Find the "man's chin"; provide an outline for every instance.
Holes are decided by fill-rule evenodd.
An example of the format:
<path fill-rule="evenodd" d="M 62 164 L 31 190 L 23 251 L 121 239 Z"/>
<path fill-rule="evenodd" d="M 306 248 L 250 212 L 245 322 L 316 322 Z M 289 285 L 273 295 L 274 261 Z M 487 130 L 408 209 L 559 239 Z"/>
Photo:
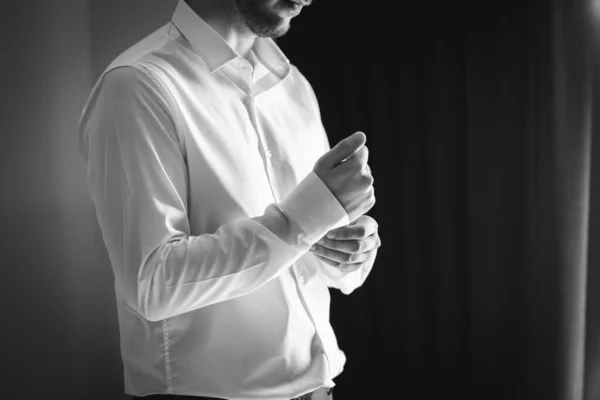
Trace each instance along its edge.
<path fill-rule="evenodd" d="M 256 1 L 253 5 L 253 1 L 235 0 L 236 11 L 251 32 L 260 37 L 278 38 L 286 34 L 290 27 L 290 12 L 284 8 L 278 3 L 272 4 L 265 2 Z"/>
<path fill-rule="evenodd" d="M 248 28 L 255 34 L 260 37 L 266 37 L 274 39 L 278 38 L 285 35 L 289 31 L 290 27 L 289 22 L 285 21 L 279 25 L 275 27 L 254 27 L 248 24 Z"/>
<path fill-rule="evenodd" d="M 284 36 L 289 30 L 290 29 L 290 25 L 291 24 L 287 23 L 283 26 L 281 26 L 279 27 L 267 36 L 265 36 L 274 39 Z"/>

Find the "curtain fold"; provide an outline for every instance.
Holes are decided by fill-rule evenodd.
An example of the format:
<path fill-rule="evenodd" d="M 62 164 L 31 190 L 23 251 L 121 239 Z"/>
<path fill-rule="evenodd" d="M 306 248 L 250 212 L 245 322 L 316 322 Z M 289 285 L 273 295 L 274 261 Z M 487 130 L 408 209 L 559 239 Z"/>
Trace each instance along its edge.
<path fill-rule="evenodd" d="M 555 1 L 547 9 L 545 20 L 536 27 L 532 22 L 530 30 L 533 40 L 531 44 L 530 78 L 532 86 L 530 97 L 531 123 L 528 130 L 532 136 L 528 150 L 530 185 L 527 208 L 527 248 L 524 303 L 525 309 L 525 376 L 529 377 L 525 382 L 525 395 L 537 398 L 583 399 L 587 260 L 591 157 L 591 100 L 592 76 L 588 22 L 584 1 Z M 540 21 L 533 15 L 532 21 Z"/>

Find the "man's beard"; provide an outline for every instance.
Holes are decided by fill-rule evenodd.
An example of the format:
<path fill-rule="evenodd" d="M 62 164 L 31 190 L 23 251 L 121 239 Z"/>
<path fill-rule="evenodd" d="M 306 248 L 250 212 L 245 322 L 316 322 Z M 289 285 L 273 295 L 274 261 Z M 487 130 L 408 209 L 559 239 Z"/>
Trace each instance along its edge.
<path fill-rule="evenodd" d="M 268 4 L 268 0 L 234 0 L 234 4 L 241 19 L 249 29 L 251 31 L 258 36 L 263 37 L 277 38 L 283 36 L 289 29 L 290 25 L 285 23 L 284 19 L 279 16 Z"/>

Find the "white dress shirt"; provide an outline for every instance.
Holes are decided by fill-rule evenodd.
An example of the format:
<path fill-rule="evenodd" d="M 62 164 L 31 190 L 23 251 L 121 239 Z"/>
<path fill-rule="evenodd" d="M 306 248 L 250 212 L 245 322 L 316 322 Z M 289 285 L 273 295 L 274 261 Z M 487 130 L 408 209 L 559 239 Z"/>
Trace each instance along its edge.
<path fill-rule="evenodd" d="M 180 0 L 171 21 L 118 56 L 103 72 L 84 106 L 79 123 L 79 148 L 86 163 L 88 186 L 114 275 L 126 393 L 134 395 L 171 394 L 206 396 L 230 399 L 289 399 L 322 387 L 334 387 L 333 379 L 342 372 L 346 360 L 329 322 L 330 286 L 348 294 L 364 283 L 373 263 L 347 275 L 321 261 L 307 249 L 330 230 L 350 223 L 347 212 L 312 169 L 316 160 L 330 148 L 312 86 L 270 38 L 257 38 L 249 62 L 234 51 L 221 36 Z"/>

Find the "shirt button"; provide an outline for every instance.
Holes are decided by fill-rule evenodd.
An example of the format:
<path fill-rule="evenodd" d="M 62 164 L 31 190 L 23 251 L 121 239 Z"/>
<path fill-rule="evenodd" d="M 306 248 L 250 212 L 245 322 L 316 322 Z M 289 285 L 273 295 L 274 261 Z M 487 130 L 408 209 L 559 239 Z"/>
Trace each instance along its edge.
<path fill-rule="evenodd" d="M 304 276 L 302 274 L 301 276 L 300 274 L 299 279 L 301 283 L 301 284 L 305 284 L 306 281 Z"/>
<path fill-rule="evenodd" d="M 266 150 L 266 155 L 270 160 L 272 157 L 272 152 L 270 150 Z"/>

